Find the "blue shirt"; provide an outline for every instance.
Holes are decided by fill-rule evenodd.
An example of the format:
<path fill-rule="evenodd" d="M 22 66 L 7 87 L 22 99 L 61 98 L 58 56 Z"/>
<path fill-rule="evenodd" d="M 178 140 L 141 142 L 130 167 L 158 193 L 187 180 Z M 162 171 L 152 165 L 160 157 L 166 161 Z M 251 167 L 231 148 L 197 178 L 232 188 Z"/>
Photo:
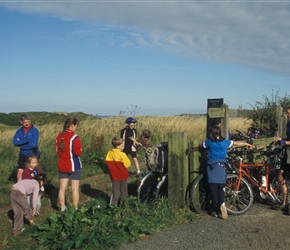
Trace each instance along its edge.
<path fill-rule="evenodd" d="M 225 184 L 226 182 L 226 156 L 228 148 L 232 147 L 234 144 L 234 142 L 230 140 L 221 140 L 213 141 L 209 139 L 205 140 L 202 144 L 204 148 L 208 149 L 208 154 L 207 171 L 208 183 L 212 183 Z"/>
<path fill-rule="evenodd" d="M 230 140 L 224 139 L 226 140 L 221 140 L 215 141 L 215 142 L 209 139 L 207 139 L 207 140 L 203 142 L 202 146 L 208 150 L 208 158 L 211 159 L 225 159 L 228 149 L 234 145 L 234 142 Z"/>

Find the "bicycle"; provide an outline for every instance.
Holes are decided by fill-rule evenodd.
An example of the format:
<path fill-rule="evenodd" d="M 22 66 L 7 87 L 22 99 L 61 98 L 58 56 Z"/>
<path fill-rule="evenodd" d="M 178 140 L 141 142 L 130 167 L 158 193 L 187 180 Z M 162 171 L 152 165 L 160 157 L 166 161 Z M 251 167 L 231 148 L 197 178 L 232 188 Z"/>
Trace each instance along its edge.
<path fill-rule="evenodd" d="M 168 179 L 167 166 L 159 166 L 159 165 L 155 163 L 155 166 L 150 165 L 150 168 L 148 168 L 148 171 L 138 184 L 137 195 L 137 197 L 138 201 L 143 202 L 151 202 L 162 197 L 168 197 Z M 147 148 L 142 147 L 145 149 L 146 155 L 148 157 L 152 157 L 151 153 L 152 154 L 154 154 L 154 151 L 150 148 L 151 149 L 149 152 Z"/>
<path fill-rule="evenodd" d="M 277 171 L 266 160 L 262 163 L 254 163 L 252 162 L 246 163 L 240 155 L 239 157 L 240 159 L 239 166 L 235 173 L 228 175 L 226 179 L 225 196 L 225 205 L 229 214 L 238 215 L 242 214 L 248 211 L 252 205 L 254 201 L 254 193 L 253 188 L 256 187 L 259 192 L 260 197 L 269 201 L 275 205 L 281 204 L 280 191 L 277 185 L 273 185 L 273 179 L 277 177 Z M 257 168 L 260 170 L 264 167 L 264 173 L 259 178 L 254 176 L 251 170 Z"/>

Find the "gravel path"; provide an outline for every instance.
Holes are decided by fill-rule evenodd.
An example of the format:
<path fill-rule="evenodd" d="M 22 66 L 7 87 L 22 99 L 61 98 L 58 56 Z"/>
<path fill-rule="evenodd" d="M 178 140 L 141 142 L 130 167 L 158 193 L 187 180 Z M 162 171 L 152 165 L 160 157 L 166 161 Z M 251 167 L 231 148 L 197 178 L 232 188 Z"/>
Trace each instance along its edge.
<path fill-rule="evenodd" d="M 177 249 L 259 249 L 263 250 L 268 249 L 290 249 L 290 216 L 284 214 L 278 210 L 273 210 L 267 205 L 256 203 L 251 208 L 246 214 L 237 216 L 229 216 L 227 220 L 224 220 L 205 215 L 199 216 L 201 218 L 192 223 L 160 232 L 145 239 L 139 240 L 132 244 L 124 245 L 119 249 L 123 250 L 144 249 L 150 250 Z"/>

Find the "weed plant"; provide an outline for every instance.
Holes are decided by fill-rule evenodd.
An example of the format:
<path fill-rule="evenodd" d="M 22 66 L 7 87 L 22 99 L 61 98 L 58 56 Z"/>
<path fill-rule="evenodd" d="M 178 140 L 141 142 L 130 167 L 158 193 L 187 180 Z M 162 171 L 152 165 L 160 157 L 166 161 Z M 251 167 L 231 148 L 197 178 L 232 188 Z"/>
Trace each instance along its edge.
<path fill-rule="evenodd" d="M 46 246 L 42 249 L 114 249 L 119 247 L 123 243 L 134 242 L 142 235 L 150 235 L 173 225 L 179 225 L 194 220 L 194 215 L 191 211 L 174 207 L 168 203 L 166 199 L 162 199 L 158 202 L 149 204 L 137 202 L 136 197 L 129 197 L 120 207 L 112 206 L 107 204 L 101 199 L 91 202 L 77 211 L 72 208 L 64 212 L 52 212 L 45 222 L 32 228 L 27 232 L 27 236 L 30 235 L 36 239 L 39 245 Z"/>

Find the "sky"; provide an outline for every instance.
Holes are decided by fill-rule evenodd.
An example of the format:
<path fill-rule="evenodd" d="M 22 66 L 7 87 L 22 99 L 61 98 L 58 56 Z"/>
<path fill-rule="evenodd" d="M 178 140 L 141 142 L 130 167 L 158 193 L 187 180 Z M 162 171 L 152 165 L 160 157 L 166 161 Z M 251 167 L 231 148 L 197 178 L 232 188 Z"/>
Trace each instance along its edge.
<path fill-rule="evenodd" d="M 290 78 L 290 1 L 257 1 L 253 0 L 237 1 L 230 0 L 220 1 L 182 1 L 94 0 L 50 0 L 0 0 L 0 113 L 41 111 L 54 112 L 82 112 L 93 115 L 156 116 L 167 116 L 187 113 L 196 114 L 207 113 L 207 99 L 223 98 L 225 103 L 232 109 L 244 108 L 249 110 L 258 102 L 277 94 L 282 97 L 288 95 Z"/>

